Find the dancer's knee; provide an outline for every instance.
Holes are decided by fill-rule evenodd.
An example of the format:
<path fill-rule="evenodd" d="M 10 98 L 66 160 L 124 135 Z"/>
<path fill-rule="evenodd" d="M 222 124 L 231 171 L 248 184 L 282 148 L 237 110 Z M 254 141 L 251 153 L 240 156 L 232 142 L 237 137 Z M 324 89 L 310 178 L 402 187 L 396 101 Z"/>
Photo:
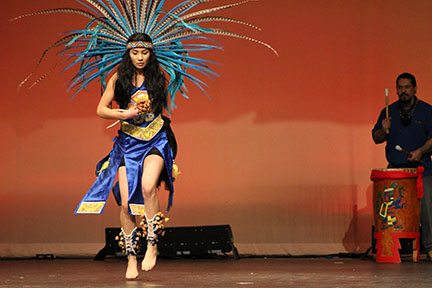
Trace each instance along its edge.
<path fill-rule="evenodd" d="M 145 199 L 151 198 L 155 195 L 156 191 L 156 187 L 155 185 L 143 184 L 142 186 L 142 190 L 144 198 Z"/>

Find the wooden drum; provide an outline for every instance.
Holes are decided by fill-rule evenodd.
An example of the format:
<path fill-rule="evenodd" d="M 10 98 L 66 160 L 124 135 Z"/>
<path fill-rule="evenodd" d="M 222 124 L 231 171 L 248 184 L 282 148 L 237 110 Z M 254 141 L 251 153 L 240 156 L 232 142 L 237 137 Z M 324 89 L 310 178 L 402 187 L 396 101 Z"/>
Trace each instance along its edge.
<path fill-rule="evenodd" d="M 416 262 L 420 261 L 419 254 L 420 247 L 419 242 L 420 199 L 423 195 L 422 186 L 422 177 L 423 167 L 417 168 L 388 169 L 378 169 L 372 170 L 371 179 L 373 182 L 373 204 L 375 219 L 375 228 L 374 237 L 376 240 L 376 247 L 377 251 L 376 258 L 376 262 L 393 263 L 400 263 L 401 261 L 398 248 L 401 248 L 399 240 L 401 238 L 413 239 L 413 261 Z"/>

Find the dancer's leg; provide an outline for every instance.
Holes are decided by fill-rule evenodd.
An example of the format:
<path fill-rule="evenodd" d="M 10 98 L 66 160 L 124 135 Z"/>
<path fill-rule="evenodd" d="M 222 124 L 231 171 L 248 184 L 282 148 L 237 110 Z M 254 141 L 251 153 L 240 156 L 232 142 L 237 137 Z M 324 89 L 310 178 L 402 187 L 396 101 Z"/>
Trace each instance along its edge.
<path fill-rule="evenodd" d="M 159 200 L 156 192 L 156 188 L 158 181 L 160 175 L 164 167 L 164 163 L 163 158 L 158 155 L 153 154 L 146 157 L 144 161 L 143 167 L 142 184 L 142 188 L 144 200 L 144 210 L 147 217 L 151 217 L 160 211 Z M 157 257 L 157 245 L 153 245 L 148 243 L 147 246 L 147 250 L 143 261 L 141 266 L 142 270 L 146 271 L 150 270 L 155 266 Z"/>
<path fill-rule="evenodd" d="M 135 220 L 135 216 L 129 214 L 128 209 L 128 203 L 129 195 L 127 178 L 125 166 L 120 166 L 118 173 L 120 192 L 122 205 L 120 211 L 120 220 L 121 226 L 126 234 L 130 235 L 136 226 Z M 128 255 L 128 263 L 125 277 L 128 279 L 134 279 L 138 277 L 138 269 L 136 256 L 132 255 Z"/>

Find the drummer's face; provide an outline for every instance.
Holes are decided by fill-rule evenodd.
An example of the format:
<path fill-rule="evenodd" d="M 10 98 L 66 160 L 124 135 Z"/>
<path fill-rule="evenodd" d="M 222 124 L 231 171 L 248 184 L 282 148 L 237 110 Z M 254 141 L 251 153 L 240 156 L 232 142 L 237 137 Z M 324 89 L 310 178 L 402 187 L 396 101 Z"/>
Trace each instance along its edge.
<path fill-rule="evenodd" d="M 398 80 L 397 87 L 397 94 L 401 102 L 406 103 L 413 101 L 416 91 L 416 87 L 412 84 L 410 79 L 409 79 L 402 78 Z"/>

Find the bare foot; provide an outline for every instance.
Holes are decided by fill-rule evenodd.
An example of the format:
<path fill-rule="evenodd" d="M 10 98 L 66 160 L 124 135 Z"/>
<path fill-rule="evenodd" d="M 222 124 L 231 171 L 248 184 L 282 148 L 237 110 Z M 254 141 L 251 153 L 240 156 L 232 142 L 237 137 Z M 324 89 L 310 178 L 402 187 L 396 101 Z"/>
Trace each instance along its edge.
<path fill-rule="evenodd" d="M 153 269 L 156 264 L 157 256 L 157 245 L 154 245 L 148 244 L 146 253 L 141 265 L 141 269 L 144 271 L 148 271 L 152 269 Z"/>
<path fill-rule="evenodd" d="M 125 274 L 126 279 L 131 280 L 136 279 L 138 276 L 138 269 L 136 256 L 128 256 L 128 263 L 127 267 L 126 276 Z"/>

